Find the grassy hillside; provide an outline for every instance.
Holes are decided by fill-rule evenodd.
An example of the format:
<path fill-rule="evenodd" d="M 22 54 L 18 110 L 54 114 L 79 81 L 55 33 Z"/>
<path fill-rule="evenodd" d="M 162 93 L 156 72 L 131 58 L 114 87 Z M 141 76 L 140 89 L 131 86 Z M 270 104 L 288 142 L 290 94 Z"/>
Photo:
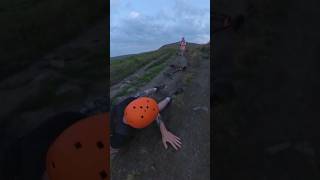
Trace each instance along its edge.
<path fill-rule="evenodd" d="M 111 85 L 114 85 L 135 72 L 142 67 L 160 58 L 160 63 L 166 60 L 173 55 L 177 54 L 177 49 L 176 45 L 168 48 L 161 48 L 158 50 L 139 54 L 130 56 L 119 60 L 113 61 L 110 62 L 110 81 Z M 156 64 L 154 66 L 158 65 L 160 64 Z"/>
<path fill-rule="evenodd" d="M 123 59 L 126 58 L 130 57 L 131 56 L 136 54 L 130 54 L 128 55 L 124 55 L 112 57 L 110 57 L 110 61 Z"/>
<path fill-rule="evenodd" d="M 2 24 L 0 31 L 0 80 L 23 69 L 27 66 L 35 62 L 40 57 L 47 52 L 72 39 L 85 30 L 98 20 L 102 18 L 106 17 L 106 1 L 65 0 L 20 0 L 12 1 L 6 0 L 0 2 L 0 21 Z"/>
<path fill-rule="evenodd" d="M 163 46 L 158 49 L 159 50 L 148 52 L 127 56 L 120 56 L 123 58 L 113 61 L 111 61 L 110 66 L 110 81 L 111 85 L 114 85 L 135 72 L 142 67 L 157 60 L 159 60 L 158 62 L 154 64 L 147 68 L 154 68 L 154 66 L 157 66 L 161 64 L 172 56 L 177 54 L 178 52 L 179 43 L 172 43 Z M 197 48 L 201 45 L 194 43 L 188 43 L 188 50 L 192 51 L 195 48 Z"/>
<path fill-rule="evenodd" d="M 118 83 L 125 78 L 130 76 L 127 82 L 120 83 L 120 86 L 117 85 L 117 93 L 111 96 L 111 104 L 115 103 L 119 97 L 123 97 L 133 92 L 149 83 L 169 66 L 169 62 L 173 61 L 177 58 L 181 58 L 181 56 L 178 56 L 178 43 L 171 43 L 163 46 L 156 51 L 149 52 L 136 55 L 125 59 L 113 61 L 112 60 L 110 70 L 111 74 L 110 77 L 112 86 Z M 186 56 L 191 66 L 199 66 L 199 60 L 203 58 L 209 58 L 208 53 L 209 55 L 210 48 L 208 44 L 204 45 L 189 43 L 187 50 Z M 190 81 L 193 75 L 186 76 L 186 78 L 182 81 Z"/>

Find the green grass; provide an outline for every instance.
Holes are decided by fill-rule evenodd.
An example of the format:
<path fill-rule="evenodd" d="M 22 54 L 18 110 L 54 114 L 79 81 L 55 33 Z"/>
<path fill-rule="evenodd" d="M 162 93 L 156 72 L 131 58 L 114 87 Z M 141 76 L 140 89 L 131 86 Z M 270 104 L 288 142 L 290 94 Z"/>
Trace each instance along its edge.
<path fill-rule="evenodd" d="M 153 62 L 153 60 L 160 58 L 161 63 L 166 60 L 171 56 L 174 54 L 174 49 L 160 49 L 162 50 L 153 51 L 136 55 L 131 56 L 120 60 L 117 60 L 111 61 L 110 66 L 110 81 L 111 85 L 114 85 L 135 72 L 146 65 Z M 150 65 L 152 66 L 156 66 L 159 64 L 154 64 L 156 65 Z M 149 67 L 149 69 L 153 68 L 154 67 Z M 167 54 L 164 57 L 163 54 Z"/>
<path fill-rule="evenodd" d="M 166 67 L 166 63 L 161 63 L 163 64 L 160 64 L 156 66 L 155 66 L 147 71 L 144 75 L 137 79 L 137 82 L 136 80 L 135 85 L 139 87 L 140 86 L 142 86 L 149 82 L 156 76 Z"/>
<path fill-rule="evenodd" d="M 190 73 L 185 74 L 185 76 L 183 78 L 183 83 L 188 84 L 190 84 L 191 83 L 193 78 L 194 78 L 194 74 L 190 72 Z"/>
<path fill-rule="evenodd" d="M 184 94 L 179 94 L 175 96 L 174 99 L 174 103 L 176 107 L 180 109 L 184 107 L 185 107 L 185 102 L 186 104 Z"/>
<path fill-rule="evenodd" d="M 0 46 L 0 80 L 12 74 L 20 71 L 35 62 L 36 59 L 55 48 L 65 43 L 90 27 L 94 23 L 100 19 L 105 18 L 107 14 L 105 12 L 106 1 L 66 0 L 19 0 L 15 1 L 5 0 L 0 2 L 0 20 L 3 25 L 0 30 L 0 41 L 2 42 Z"/>
<path fill-rule="evenodd" d="M 113 106 L 119 97 L 121 97 L 125 96 L 134 91 L 138 88 L 146 84 L 152 80 L 155 77 L 166 67 L 166 63 L 164 62 L 161 64 L 156 65 L 158 66 L 154 66 L 151 68 L 142 76 L 135 80 L 129 85 L 125 87 L 116 94 L 111 100 L 111 106 Z"/>
<path fill-rule="evenodd" d="M 175 52 L 171 50 L 172 51 L 169 51 L 164 55 L 162 57 L 161 56 L 159 60 L 146 68 L 146 70 L 152 69 L 154 67 L 164 63 L 165 62 L 173 56 Z"/>
<path fill-rule="evenodd" d="M 174 45 L 170 47 L 168 47 L 154 51 L 131 56 L 120 60 L 111 61 L 110 66 L 111 84 L 114 84 L 118 82 L 135 72 L 140 68 L 152 62 L 153 60 L 158 59 L 158 61 L 152 64 L 145 69 L 146 72 L 141 76 L 134 80 L 128 85 L 119 91 L 111 100 L 111 107 L 115 104 L 118 98 L 126 96 L 134 91 L 138 88 L 148 83 L 154 78 L 166 67 L 167 63 L 166 63 L 171 57 L 175 55 L 177 49 Z"/>
<path fill-rule="evenodd" d="M 111 85 L 113 85 L 119 82 L 124 79 L 124 78 L 137 71 L 137 69 L 138 69 L 149 63 L 151 59 L 142 55 L 138 56 L 134 56 L 113 62 L 111 62 L 110 67 L 110 81 Z"/>

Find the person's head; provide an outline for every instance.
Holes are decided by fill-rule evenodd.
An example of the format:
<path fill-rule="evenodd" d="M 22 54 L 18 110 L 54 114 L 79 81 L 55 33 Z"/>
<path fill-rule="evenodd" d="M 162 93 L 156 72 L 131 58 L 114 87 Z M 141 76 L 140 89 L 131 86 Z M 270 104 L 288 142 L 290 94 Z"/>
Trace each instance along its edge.
<path fill-rule="evenodd" d="M 73 179 L 82 180 L 95 179 L 99 180 L 108 179 L 109 173 L 109 139 L 107 135 L 109 132 L 109 117 L 108 113 L 102 113 L 84 119 L 77 122 L 60 134 L 51 145 L 47 153 L 46 161 L 47 179 L 52 180 L 69 180 Z"/>
<path fill-rule="evenodd" d="M 124 123 L 125 123 L 134 128 L 139 129 L 144 128 L 151 124 L 157 117 L 159 113 L 159 110 L 157 102 L 153 99 L 148 97 L 141 97 L 136 99 L 129 103 L 125 109 L 124 114 Z"/>

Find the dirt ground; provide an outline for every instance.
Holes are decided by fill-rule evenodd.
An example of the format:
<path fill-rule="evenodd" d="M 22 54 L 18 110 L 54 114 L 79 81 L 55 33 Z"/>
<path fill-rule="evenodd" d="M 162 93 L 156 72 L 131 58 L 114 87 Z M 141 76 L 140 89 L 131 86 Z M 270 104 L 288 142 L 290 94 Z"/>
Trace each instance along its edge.
<path fill-rule="evenodd" d="M 163 73 L 166 71 L 170 71 L 170 67 L 165 68 L 159 75 L 146 85 L 138 90 L 146 89 L 161 84 L 166 84 L 167 88 L 164 89 L 154 97 L 159 100 L 170 94 L 180 87 L 184 88 L 184 92 L 176 97 L 170 105 L 163 113 L 164 119 L 169 129 L 178 135 L 182 140 L 183 145 L 182 149 L 176 152 L 172 147 L 165 151 L 162 143 L 159 129 L 154 125 L 140 132 L 136 138 L 130 144 L 125 151 L 118 155 L 111 163 L 112 172 L 111 176 L 113 180 L 137 180 L 152 179 L 156 180 L 171 179 L 184 179 L 189 180 L 206 179 L 210 179 L 210 104 L 209 100 L 210 94 L 209 83 L 210 67 L 210 59 L 198 57 L 195 63 L 188 66 L 186 71 L 176 73 L 171 80 Z M 174 64 L 188 60 L 184 57 L 178 56 L 170 62 Z"/>
<path fill-rule="evenodd" d="M 319 41 L 318 31 L 320 27 L 316 20 L 319 15 L 318 9 L 319 1 L 304 2 L 293 0 L 295 1 L 244 1 L 237 11 L 245 14 L 246 20 L 240 32 L 223 32 L 216 35 L 221 40 L 230 41 L 234 49 L 230 51 L 230 46 L 223 43 L 216 46 L 218 52 L 228 51 L 233 55 L 219 61 L 230 61 L 231 67 L 234 73 L 231 77 L 235 93 L 235 97 L 216 106 L 214 112 L 215 126 L 214 177 L 218 179 L 280 179 L 284 180 L 291 179 L 319 179 L 320 166 L 319 155 L 319 113 L 318 109 L 319 95 L 319 63 L 318 59 Z M 235 10 L 239 1 L 227 1 L 216 8 L 225 14 L 236 15 Z"/>

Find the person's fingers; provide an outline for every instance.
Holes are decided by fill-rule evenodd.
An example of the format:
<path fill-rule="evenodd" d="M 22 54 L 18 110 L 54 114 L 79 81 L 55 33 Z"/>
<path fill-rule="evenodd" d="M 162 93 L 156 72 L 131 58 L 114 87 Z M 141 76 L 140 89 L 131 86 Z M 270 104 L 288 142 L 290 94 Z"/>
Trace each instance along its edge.
<path fill-rule="evenodd" d="M 181 145 L 182 144 L 180 140 L 179 139 L 175 139 L 177 140 L 175 141 Z"/>
<path fill-rule="evenodd" d="M 166 141 L 163 141 L 163 146 L 164 144 L 165 149 L 167 149 L 167 146 Z"/>
<path fill-rule="evenodd" d="M 179 139 L 175 138 L 173 138 L 172 141 L 174 141 L 176 143 L 180 145 L 182 145 L 182 143 Z"/>
<path fill-rule="evenodd" d="M 172 141 L 177 147 L 181 147 L 181 146 L 177 140 L 176 139 Z"/>
<path fill-rule="evenodd" d="M 181 144 L 178 143 L 178 141 L 175 141 L 175 145 L 180 149 L 181 148 Z"/>
<path fill-rule="evenodd" d="M 181 140 L 178 136 L 175 136 L 180 142 Z"/>
<path fill-rule="evenodd" d="M 171 136 L 177 139 L 181 140 L 179 137 L 171 133 L 170 132 L 170 136 Z"/>
<path fill-rule="evenodd" d="M 181 141 L 176 138 L 178 137 L 172 136 L 169 138 L 169 140 L 171 144 L 175 144 L 177 147 L 181 148 L 182 143 L 180 142 Z M 177 150 L 176 147 L 175 149 Z"/>
<path fill-rule="evenodd" d="M 174 135 L 172 135 L 173 139 L 181 141 L 182 140 L 178 137 Z"/>
<path fill-rule="evenodd" d="M 178 149 L 174 142 L 170 141 L 169 142 L 175 150 L 179 150 Z"/>

